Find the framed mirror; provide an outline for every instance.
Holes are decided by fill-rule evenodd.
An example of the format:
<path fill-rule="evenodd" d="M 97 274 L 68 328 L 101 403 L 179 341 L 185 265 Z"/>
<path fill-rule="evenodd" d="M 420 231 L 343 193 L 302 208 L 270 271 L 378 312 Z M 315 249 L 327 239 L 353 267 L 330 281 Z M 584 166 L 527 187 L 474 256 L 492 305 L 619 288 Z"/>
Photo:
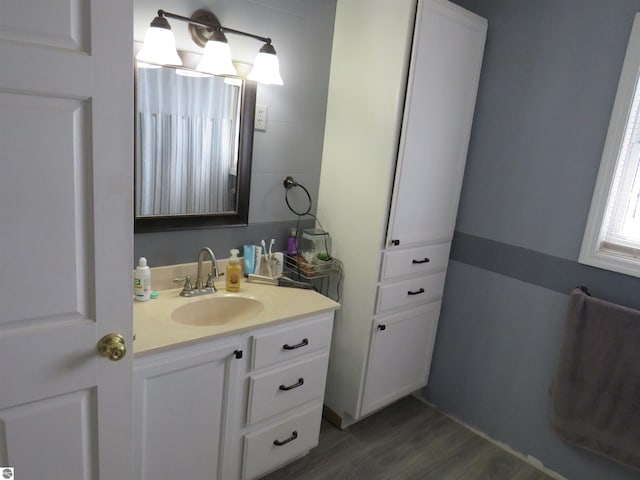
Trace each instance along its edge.
<path fill-rule="evenodd" d="M 135 233 L 238 225 L 246 225 L 248 221 L 249 198 L 256 92 L 256 83 L 239 78 L 222 77 L 199 74 L 195 69 L 196 55 L 180 52 L 185 68 L 161 67 L 144 68 L 136 65 L 135 84 Z M 135 54 L 140 45 L 133 45 Z"/>

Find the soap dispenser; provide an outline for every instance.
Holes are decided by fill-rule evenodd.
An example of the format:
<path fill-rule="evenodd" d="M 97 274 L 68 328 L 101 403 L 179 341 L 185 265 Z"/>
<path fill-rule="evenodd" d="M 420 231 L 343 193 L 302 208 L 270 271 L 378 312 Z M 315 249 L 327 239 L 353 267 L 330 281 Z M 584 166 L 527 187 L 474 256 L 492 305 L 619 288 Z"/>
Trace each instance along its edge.
<path fill-rule="evenodd" d="M 235 249 L 230 249 L 231 256 L 229 260 L 228 260 L 225 277 L 226 292 L 238 292 L 240 288 L 240 279 L 242 276 L 242 271 L 238 257 L 239 250 Z"/>

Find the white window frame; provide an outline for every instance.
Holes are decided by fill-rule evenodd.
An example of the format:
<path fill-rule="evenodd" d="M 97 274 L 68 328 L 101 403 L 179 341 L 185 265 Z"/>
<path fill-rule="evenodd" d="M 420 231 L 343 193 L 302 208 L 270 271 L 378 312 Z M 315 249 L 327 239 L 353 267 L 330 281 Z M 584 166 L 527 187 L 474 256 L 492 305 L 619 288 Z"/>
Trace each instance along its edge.
<path fill-rule="evenodd" d="M 628 44 L 624 62 L 619 82 L 592 201 L 579 258 L 580 263 L 634 276 L 640 277 L 640 249 L 630 248 L 608 248 L 604 241 L 606 215 L 611 193 L 619 155 L 622 148 L 627 123 L 636 87 L 640 78 L 640 13 L 636 13 Z"/>

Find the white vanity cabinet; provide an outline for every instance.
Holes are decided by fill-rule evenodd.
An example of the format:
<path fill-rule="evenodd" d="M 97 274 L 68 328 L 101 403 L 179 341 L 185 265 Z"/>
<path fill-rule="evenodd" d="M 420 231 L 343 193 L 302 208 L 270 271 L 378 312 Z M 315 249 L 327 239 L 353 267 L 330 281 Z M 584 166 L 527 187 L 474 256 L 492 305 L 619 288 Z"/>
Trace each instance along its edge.
<path fill-rule="evenodd" d="M 196 345 L 183 347 L 134 359 L 134 444 L 135 478 L 139 480 L 173 480 L 181 478 L 198 479 L 218 479 L 229 478 L 225 473 L 225 454 L 233 429 L 231 422 L 236 402 L 236 384 L 240 361 L 241 339 L 239 335 L 229 337 Z"/>
<path fill-rule="evenodd" d="M 344 266 L 342 308 L 337 317 L 325 403 L 345 426 L 427 384 L 451 242 L 453 236 L 487 28 L 487 21 L 445 0 L 376 0 L 374 9 L 364 1 L 338 2 L 337 6 L 318 209 L 318 216 L 332 236 L 333 254 L 342 259 Z M 370 38 L 366 31 L 385 31 L 384 40 L 370 56 Z M 356 76 L 367 81 L 353 81 Z"/>
<path fill-rule="evenodd" d="M 318 443 L 334 313 L 330 311 L 305 316 L 266 327 L 253 329 L 211 340 L 136 357 L 134 361 L 134 388 L 135 478 L 140 480 L 211 479 L 225 480 L 254 479 L 306 453 Z"/>

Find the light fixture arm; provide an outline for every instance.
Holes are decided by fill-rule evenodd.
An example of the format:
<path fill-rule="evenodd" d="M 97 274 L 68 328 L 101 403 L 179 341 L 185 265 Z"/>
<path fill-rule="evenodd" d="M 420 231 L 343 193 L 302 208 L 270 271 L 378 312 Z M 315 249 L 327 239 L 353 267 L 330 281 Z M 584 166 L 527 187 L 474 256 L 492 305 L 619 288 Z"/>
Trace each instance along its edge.
<path fill-rule="evenodd" d="M 191 17 L 191 18 L 173 13 L 161 9 L 157 11 L 159 17 L 166 17 L 186 22 L 190 24 L 205 28 L 210 30 L 214 30 L 250 37 L 270 45 L 272 41 L 270 37 L 265 37 L 227 27 L 223 26 L 217 22 L 217 18 L 209 12 L 209 13 L 215 21 L 208 20 L 202 16 L 195 18 Z"/>

